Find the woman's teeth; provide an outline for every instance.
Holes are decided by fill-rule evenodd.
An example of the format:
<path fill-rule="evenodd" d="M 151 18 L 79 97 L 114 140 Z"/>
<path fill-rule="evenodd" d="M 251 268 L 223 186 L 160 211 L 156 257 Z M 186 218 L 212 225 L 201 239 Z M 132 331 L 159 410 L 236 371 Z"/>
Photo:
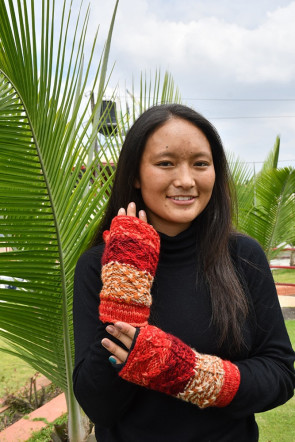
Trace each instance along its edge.
<path fill-rule="evenodd" d="M 187 201 L 193 199 L 193 198 L 192 196 L 188 197 L 184 197 L 178 196 L 180 197 L 171 197 L 172 199 L 182 201 Z"/>

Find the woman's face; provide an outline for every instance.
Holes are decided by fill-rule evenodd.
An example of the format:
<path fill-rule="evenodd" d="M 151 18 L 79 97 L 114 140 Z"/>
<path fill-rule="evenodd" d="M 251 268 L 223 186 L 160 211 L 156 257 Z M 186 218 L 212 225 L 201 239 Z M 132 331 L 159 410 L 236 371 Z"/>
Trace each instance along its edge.
<path fill-rule="evenodd" d="M 170 236 L 174 236 L 186 229 L 191 223 L 206 207 L 211 197 L 215 179 L 215 172 L 210 145 L 205 135 L 193 124 L 181 118 L 172 118 L 151 134 L 147 140 L 140 165 L 139 178 L 135 182 L 135 187 L 141 190 L 142 197 L 145 204 L 149 220 L 155 229 Z"/>

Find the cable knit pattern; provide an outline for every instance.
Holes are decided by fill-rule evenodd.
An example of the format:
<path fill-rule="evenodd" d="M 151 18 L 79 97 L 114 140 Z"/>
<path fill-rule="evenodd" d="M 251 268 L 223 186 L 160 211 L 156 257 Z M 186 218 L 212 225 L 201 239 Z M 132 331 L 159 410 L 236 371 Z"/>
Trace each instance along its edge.
<path fill-rule="evenodd" d="M 100 302 L 99 311 L 100 319 L 104 322 L 110 322 L 123 321 L 135 326 L 141 327 L 147 324 L 152 301 L 150 291 L 152 285 L 158 262 L 160 245 L 160 239 L 158 234 L 152 226 L 141 220 L 135 217 L 121 215 L 114 218 L 111 225 L 110 231 L 105 231 L 103 235 L 106 245 L 102 259 L 102 277 L 103 287 L 100 293 Z"/>
<path fill-rule="evenodd" d="M 148 325 L 142 328 L 123 368 L 119 374 L 123 379 L 151 389 L 165 393 L 194 404 L 201 408 L 205 408 L 210 406 L 223 407 L 229 404 L 233 399 L 239 387 L 240 381 L 240 374 L 237 366 L 216 356 L 200 354 L 177 338 L 153 326 Z"/>

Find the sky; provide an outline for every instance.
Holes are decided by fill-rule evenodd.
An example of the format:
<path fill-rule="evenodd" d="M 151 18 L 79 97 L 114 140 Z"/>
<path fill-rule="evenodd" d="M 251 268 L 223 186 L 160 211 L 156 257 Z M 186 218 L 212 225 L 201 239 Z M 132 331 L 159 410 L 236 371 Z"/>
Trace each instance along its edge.
<path fill-rule="evenodd" d="M 295 166 L 295 1 L 277 0 L 120 0 L 114 29 L 109 66 L 115 65 L 109 85 L 111 89 L 119 86 L 120 94 L 125 95 L 126 88 L 131 89 L 132 78 L 139 79 L 141 72 L 170 71 L 180 91 L 183 103 L 192 107 L 209 119 L 216 127 L 223 141 L 226 150 L 233 153 L 243 161 L 258 169 L 273 146 L 277 135 L 281 136 L 280 167 Z M 99 40 L 100 45 L 106 37 L 115 1 L 91 0 L 90 29 L 95 29 L 100 23 Z"/>

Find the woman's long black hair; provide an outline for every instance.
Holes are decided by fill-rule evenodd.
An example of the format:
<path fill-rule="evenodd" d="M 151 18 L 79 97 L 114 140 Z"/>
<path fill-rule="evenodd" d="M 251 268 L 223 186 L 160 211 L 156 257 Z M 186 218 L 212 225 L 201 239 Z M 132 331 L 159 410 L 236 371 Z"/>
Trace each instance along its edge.
<path fill-rule="evenodd" d="M 107 209 L 92 243 L 94 245 L 103 242 L 102 237 L 103 231 L 109 229 L 111 222 L 121 207 L 127 208 L 128 204 L 132 201 L 136 203 L 137 210 L 145 209 L 140 190 L 134 187 L 135 180 L 138 179 L 140 163 L 148 137 L 168 120 L 174 118 L 180 118 L 190 122 L 202 131 L 208 140 L 211 148 L 215 171 L 215 182 L 211 198 L 206 208 L 198 217 L 199 240 L 198 245 L 202 257 L 204 274 L 210 290 L 212 307 L 212 319 L 219 331 L 221 345 L 226 339 L 230 340 L 234 349 L 239 349 L 243 342 L 242 327 L 248 312 L 246 297 L 236 272 L 230 255 L 229 246 L 230 240 L 233 235 L 232 220 L 234 207 L 233 188 L 226 158 L 221 140 L 214 126 L 203 116 L 187 106 L 176 104 L 166 104 L 152 107 L 143 113 L 136 121 L 128 132 L 123 145 L 118 162 L 113 186 Z"/>

